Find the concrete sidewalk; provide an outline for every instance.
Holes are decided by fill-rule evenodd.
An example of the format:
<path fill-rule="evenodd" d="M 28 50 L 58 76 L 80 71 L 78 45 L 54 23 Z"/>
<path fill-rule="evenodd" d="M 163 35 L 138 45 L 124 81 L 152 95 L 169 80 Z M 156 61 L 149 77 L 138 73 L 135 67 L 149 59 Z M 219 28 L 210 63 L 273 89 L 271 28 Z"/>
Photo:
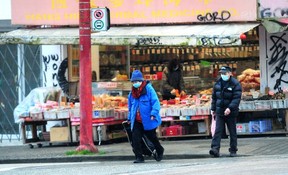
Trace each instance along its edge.
<path fill-rule="evenodd" d="M 24 145 L 18 141 L 9 142 L 4 140 L 0 145 L 0 163 L 33 163 L 56 162 L 69 162 L 92 161 L 112 161 L 129 160 L 133 161 L 134 157 L 131 146 L 128 142 L 124 142 L 97 146 L 101 154 L 89 155 L 79 155 L 67 156 L 65 152 L 75 150 L 78 146 L 56 145 L 45 145 L 41 148 L 35 147 L 31 150 L 28 145 Z M 288 141 L 288 137 L 262 137 L 255 138 L 238 138 L 238 156 L 272 155 L 288 154 L 288 149 L 287 145 Z M 185 159 L 206 158 L 210 157 L 209 153 L 211 139 L 193 139 L 195 140 L 160 141 L 165 149 L 163 160 L 164 159 Z M 228 156 L 229 140 L 227 139 L 222 139 L 220 152 L 222 157 Z M 148 157 L 145 159 L 152 159 L 154 158 Z"/>

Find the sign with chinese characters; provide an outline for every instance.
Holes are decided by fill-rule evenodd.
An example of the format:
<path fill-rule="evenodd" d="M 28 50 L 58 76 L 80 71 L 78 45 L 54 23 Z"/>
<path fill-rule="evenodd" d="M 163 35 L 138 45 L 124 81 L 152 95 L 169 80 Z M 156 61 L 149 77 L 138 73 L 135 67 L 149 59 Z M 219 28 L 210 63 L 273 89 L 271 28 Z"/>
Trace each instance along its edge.
<path fill-rule="evenodd" d="M 179 23 L 189 23 L 196 22 L 200 23 L 215 22 L 228 22 L 251 21 L 256 21 L 257 17 L 257 0 L 196 0 L 90 0 L 91 8 L 100 7 L 106 7 L 110 9 L 111 24 L 156 24 Z M 12 0 L 12 24 L 33 25 L 79 25 L 79 0 L 31 0 L 27 1 L 19 0 Z M 101 27 L 101 24 L 97 22 L 97 26 Z"/>

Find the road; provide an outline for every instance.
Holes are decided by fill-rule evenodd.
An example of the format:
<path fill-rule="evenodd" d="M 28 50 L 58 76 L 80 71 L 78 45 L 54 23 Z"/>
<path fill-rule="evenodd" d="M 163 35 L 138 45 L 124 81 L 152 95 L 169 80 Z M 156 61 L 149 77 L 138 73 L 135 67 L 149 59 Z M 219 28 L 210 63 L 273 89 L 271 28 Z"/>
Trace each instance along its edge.
<path fill-rule="evenodd" d="M 96 175 L 129 175 L 127 174 L 136 175 L 155 174 L 159 175 L 162 174 L 169 175 L 186 174 L 209 175 L 224 175 L 228 174 L 247 175 L 251 174 L 272 175 L 287 175 L 288 171 L 287 167 L 288 161 L 288 155 L 273 155 L 267 156 L 247 156 L 232 158 L 228 157 L 193 159 L 164 160 L 160 162 L 156 162 L 155 160 L 148 160 L 143 164 L 133 164 L 132 161 L 116 161 L 94 162 L 64 163 L 60 163 L 18 164 L 0 164 L 0 175 L 38 175 L 40 174 L 45 175 L 79 175 L 83 174 Z"/>

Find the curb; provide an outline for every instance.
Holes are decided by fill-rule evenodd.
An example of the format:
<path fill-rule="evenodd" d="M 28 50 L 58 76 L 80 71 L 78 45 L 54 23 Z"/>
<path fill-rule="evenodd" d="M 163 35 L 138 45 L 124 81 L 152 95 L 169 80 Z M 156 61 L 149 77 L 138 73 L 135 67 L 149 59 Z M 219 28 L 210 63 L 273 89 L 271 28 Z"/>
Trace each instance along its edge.
<path fill-rule="evenodd" d="M 61 157 L 41 158 L 37 158 L 31 159 L 33 158 L 23 159 L 6 159 L 0 160 L 0 164 L 4 164 L 23 163 L 59 163 L 64 162 L 62 163 L 69 162 L 83 162 L 104 161 L 133 161 L 136 157 L 128 155 L 130 156 L 73 156 Z M 200 154 L 180 155 L 173 155 L 169 154 L 171 155 L 163 155 L 163 160 L 187 159 L 195 159 L 214 158 L 207 154 Z M 145 157 L 145 160 L 154 160 L 153 157 Z M 239 155 L 236 157 L 242 157 L 249 156 L 251 155 Z M 222 155 L 219 157 L 229 157 L 228 153 L 227 155 Z"/>

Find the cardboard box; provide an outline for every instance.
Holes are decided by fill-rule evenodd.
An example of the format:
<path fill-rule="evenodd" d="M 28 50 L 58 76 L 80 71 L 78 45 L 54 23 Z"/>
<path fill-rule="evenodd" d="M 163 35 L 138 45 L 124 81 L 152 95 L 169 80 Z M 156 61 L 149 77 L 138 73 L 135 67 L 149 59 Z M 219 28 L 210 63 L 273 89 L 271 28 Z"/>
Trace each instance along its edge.
<path fill-rule="evenodd" d="M 204 122 L 199 122 L 197 123 L 198 127 L 198 133 L 206 133 L 207 131 L 206 127 L 206 123 Z"/>
<path fill-rule="evenodd" d="M 53 142 L 68 142 L 70 141 L 70 137 L 69 128 L 67 127 L 53 127 L 51 128 L 50 129 L 50 141 Z"/>

